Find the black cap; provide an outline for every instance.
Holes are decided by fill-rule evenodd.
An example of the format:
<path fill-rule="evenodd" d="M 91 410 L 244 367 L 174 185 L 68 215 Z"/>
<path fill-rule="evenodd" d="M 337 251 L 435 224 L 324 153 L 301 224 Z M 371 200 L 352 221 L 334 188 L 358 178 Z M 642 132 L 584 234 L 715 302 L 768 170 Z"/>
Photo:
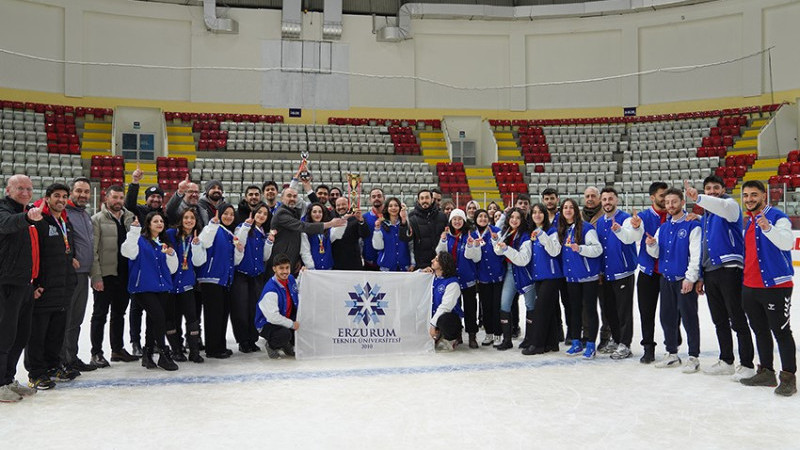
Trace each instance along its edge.
<path fill-rule="evenodd" d="M 145 199 L 154 194 L 160 195 L 160 196 L 164 197 L 164 192 L 160 187 L 156 186 L 150 186 L 152 187 L 147 188 L 145 192 Z"/>

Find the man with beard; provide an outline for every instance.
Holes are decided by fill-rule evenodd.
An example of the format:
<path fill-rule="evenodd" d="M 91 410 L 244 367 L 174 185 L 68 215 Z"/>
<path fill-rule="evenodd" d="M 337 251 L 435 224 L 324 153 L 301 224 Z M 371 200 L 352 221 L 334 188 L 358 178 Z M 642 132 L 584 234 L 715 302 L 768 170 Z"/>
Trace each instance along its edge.
<path fill-rule="evenodd" d="M 249 218 L 252 213 L 254 213 L 261 201 L 261 191 L 259 187 L 255 185 L 250 185 L 246 187 L 244 199 L 241 200 L 238 206 L 234 224 L 237 225 L 242 223 Z M 269 220 L 264 224 L 264 228 L 268 230 L 269 228 Z"/>
<path fill-rule="evenodd" d="M 9 403 L 18 402 L 24 397 L 36 394 L 35 390 L 21 384 L 15 379 L 18 362 L 22 352 L 29 340 L 34 301 L 31 294 L 31 280 L 38 277 L 39 257 L 38 238 L 34 224 L 43 220 L 41 208 L 27 208 L 32 197 L 33 189 L 30 177 L 19 174 L 11 176 L 7 181 L 6 197 L 0 200 L 0 255 L 4 255 L 0 260 L 0 355 L 0 402 Z"/>
<path fill-rule="evenodd" d="M 91 327 L 92 358 L 90 363 L 99 368 L 109 367 L 109 363 L 103 356 L 103 338 L 106 321 L 110 308 L 111 314 L 109 330 L 112 351 L 111 356 L 112 361 L 132 362 L 138 359 L 126 351 L 123 346 L 124 318 L 129 301 L 127 288 L 128 278 L 128 260 L 122 255 L 120 250 L 135 215 L 123 207 L 124 191 L 120 185 L 113 185 L 106 189 L 105 202 L 100 212 L 92 216 L 94 258 L 90 272 L 94 297 Z"/>
<path fill-rule="evenodd" d="M 558 191 L 553 188 L 545 188 L 541 194 L 543 203 L 547 211 L 550 224 L 557 224 L 558 221 L 560 201 Z M 568 294 L 566 278 L 562 278 L 559 288 L 560 297 L 564 310 L 564 317 L 570 317 L 571 309 Z M 561 312 L 557 309 L 559 317 L 559 336 L 563 336 L 563 324 L 561 320 Z M 565 334 L 564 339 L 565 345 L 570 345 L 572 341 L 573 337 Z"/>
<path fill-rule="evenodd" d="M 197 208 L 200 194 L 198 185 L 190 181 L 188 173 L 186 178 L 179 183 L 177 190 L 167 203 L 166 208 L 166 212 L 169 224 L 172 226 L 178 225 L 183 212 L 190 207 Z M 208 223 L 202 221 L 201 216 L 199 225 L 201 228 Z"/>
<path fill-rule="evenodd" d="M 35 224 L 39 240 L 40 256 L 39 276 L 33 281 L 34 308 L 30 339 L 26 348 L 24 361 L 29 377 L 28 387 L 40 390 L 47 390 L 56 386 L 51 376 L 60 381 L 70 381 L 81 374 L 77 370 L 69 369 L 62 365 L 59 357 L 64 341 L 67 318 L 67 309 L 74 290 L 76 281 L 75 270 L 80 264 L 74 257 L 74 233 L 65 211 L 70 191 L 69 187 L 61 183 L 56 183 L 47 187 L 44 199 L 37 201 L 35 206 L 42 206 L 43 220 Z"/>
<path fill-rule="evenodd" d="M 659 268 L 658 260 L 650 256 L 646 250 L 646 236 L 653 236 L 661 225 L 667 220 L 667 213 L 665 207 L 665 194 L 668 188 L 667 184 L 663 182 L 653 182 L 649 188 L 649 193 L 652 207 L 639 213 L 633 212 L 630 222 L 624 226 L 629 226 L 635 231 L 640 242 L 640 248 L 638 258 L 639 272 L 637 284 L 637 294 L 642 334 L 641 344 L 645 352 L 639 361 L 644 364 L 649 364 L 655 361 L 654 353 L 656 344 L 654 339 L 655 317 L 660 291 L 661 274 Z"/>
<path fill-rule="evenodd" d="M 263 183 L 262 188 L 262 198 L 264 203 L 266 204 L 270 211 L 270 217 L 272 217 L 277 209 L 281 203 L 277 201 L 278 189 L 277 182 L 270 180 Z"/>
<path fill-rule="evenodd" d="M 298 208 L 298 194 L 294 188 L 288 187 L 283 190 L 281 197 L 281 205 L 277 210 L 272 220 L 271 227 L 276 233 L 272 251 L 274 255 L 283 253 L 289 257 L 293 273 L 299 273 L 301 234 L 314 235 L 322 233 L 325 229 L 347 225 L 347 220 L 343 218 L 335 218 L 325 223 L 309 223 L 301 220 L 304 207 L 302 202 Z M 273 262 L 269 261 L 267 266 L 271 267 Z"/>
<path fill-rule="evenodd" d="M 400 237 L 413 241 L 413 250 L 416 263 L 418 269 L 423 269 L 430 266 L 431 262 L 436 255 L 435 249 L 441 235 L 448 223 L 448 219 L 438 208 L 435 204 L 431 190 L 423 189 L 418 192 L 415 208 L 408 214 L 409 230 L 410 236 Z"/>
<path fill-rule="evenodd" d="M 559 196 L 557 191 L 553 188 L 546 188 L 541 193 L 542 197 L 542 201 L 545 206 L 546 207 L 550 223 L 557 223 L 558 217 L 558 209 L 560 205 Z"/>
<path fill-rule="evenodd" d="M 329 193 L 329 203 L 335 207 L 337 199 L 341 197 L 342 197 L 342 190 L 337 187 L 331 187 Z"/>
<path fill-rule="evenodd" d="M 364 220 L 369 230 L 373 230 L 376 220 L 383 217 L 384 194 L 381 188 L 375 188 L 370 191 L 370 202 L 372 206 L 371 210 L 364 214 Z M 378 252 L 373 248 L 371 239 L 363 239 L 363 248 L 364 270 L 375 271 L 380 270 L 377 264 Z"/>
<path fill-rule="evenodd" d="M 441 210 L 442 193 L 439 188 L 434 188 L 430 190 L 434 206 L 436 206 L 436 208 Z"/>
<path fill-rule="evenodd" d="M 93 244 L 93 229 L 90 215 L 86 211 L 86 206 L 89 202 L 91 193 L 90 180 L 82 176 L 73 180 L 69 200 L 66 205 L 67 217 L 73 228 L 74 250 L 75 258 L 79 264 L 76 270 L 77 283 L 67 308 L 65 337 L 60 355 L 62 364 L 80 372 L 96 370 L 95 366 L 85 363 L 78 358 L 78 344 L 80 332 L 80 327 L 84 319 L 88 297 L 89 280 L 91 267 L 94 259 Z"/>
<path fill-rule="evenodd" d="M 215 216 L 217 212 L 217 208 L 223 200 L 223 186 L 221 182 L 217 180 L 211 180 L 206 183 L 203 195 L 202 194 L 198 201 L 198 206 L 202 224 L 204 225 L 209 223 L 211 218 Z"/>
<path fill-rule="evenodd" d="M 614 351 L 618 347 L 611 339 L 611 330 L 608 319 L 604 299 L 603 279 L 601 277 L 598 292 L 598 296 L 601 312 L 602 325 L 600 329 L 600 341 L 597 347 L 597 351 L 603 353 L 609 353 Z M 599 219 L 603 214 L 602 208 L 600 204 L 600 192 L 594 185 L 586 188 L 584 195 L 584 205 L 581 212 L 583 220 L 596 226 Z M 584 325 L 588 319 L 584 316 Z"/>
<path fill-rule="evenodd" d="M 162 211 L 162 206 L 164 194 L 163 190 L 157 186 L 152 186 L 146 189 L 145 194 L 145 205 L 138 205 L 137 203 L 139 188 L 139 183 L 143 176 L 143 172 L 137 165 L 137 169 L 132 174 L 132 181 L 129 185 L 125 200 L 125 208 L 134 213 L 138 218 L 140 223 L 144 223 L 144 218 L 149 212 L 156 211 Z"/>
<path fill-rule="evenodd" d="M 744 226 L 744 261 L 742 299 L 744 308 L 755 336 L 760 362 L 756 375 L 741 380 L 742 385 L 776 387 L 775 372 L 773 365 L 773 335 L 777 343 L 782 369 L 779 375 L 780 384 L 774 392 L 779 395 L 790 396 L 796 393 L 796 346 L 790 327 L 790 311 L 794 272 L 791 253 L 794 242 L 791 224 L 785 213 L 767 204 L 767 193 L 762 181 L 750 180 L 742 184 L 743 203 L 747 210 L 747 219 Z"/>
<path fill-rule="evenodd" d="M 345 197 L 339 197 L 335 202 L 337 216 L 347 219 L 347 225 L 342 236 L 331 244 L 334 263 L 333 269 L 338 270 L 363 270 L 359 240 L 362 239 L 366 242 L 371 235 L 370 231 L 360 209 L 356 209 L 353 214 L 348 216 L 348 212 L 350 207 L 349 199 Z"/>
<path fill-rule="evenodd" d="M 321 184 L 316 187 L 315 192 L 317 199 L 317 201 L 330 210 L 334 209 L 332 208 L 333 204 L 328 205 L 329 197 L 329 188 L 326 184 Z"/>
<path fill-rule="evenodd" d="M 704 194 L 701 194 L 686 181 L 685 188 L 687 198 L 706 211 L 701 220 L 703 235 L 702 259 L 703 277 L 697 283 L 696 290 L 699 295 L 706 294 L 709 308 L 715 327 L 720 350 L 719 361 L 703 371 L 711 375 L 731 375 L 735 382 L 755 375 L 753 342 L 742 305 L 741 299 L 744 259 L 744 244 L 741 208 L 735 200 L 726 194 L 723 179 L 712 174 L 703 181 Z M 740 365 L 734 369 L 733 343 L 731 329 L 735 331 L 737 336 Z"/>
<path fill-rule="evenodd" d="M 635 242 L 638 236 L 630 228 L 630 215 L 617 209 L 618 195 L 614 187 L 606 186 L 601 191 L 601 202 L 603 214 L 597 222 L 596 231 L 603 247 L 602 284 L 603 295 L 601 297 L 604 301 L 601 306 L 608 320 L 609 327 L 614 340 L 619 344 L 613 350 L 611 359 L 624 359 L 631 356 L 630 346 L 633 334 L 633 307 L 634 275 L 636 268 L 636 251 Z"/>

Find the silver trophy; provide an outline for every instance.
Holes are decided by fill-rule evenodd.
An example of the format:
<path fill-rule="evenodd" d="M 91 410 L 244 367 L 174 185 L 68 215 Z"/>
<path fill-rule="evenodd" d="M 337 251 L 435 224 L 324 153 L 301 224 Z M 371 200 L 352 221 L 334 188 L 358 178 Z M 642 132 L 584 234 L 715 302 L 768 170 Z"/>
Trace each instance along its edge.
<path fill-rule="evenodd" d="M 301 161 L 300 180 L 310 180 L 310 174 L 308 170 L 308 158 L 309 154 L 307 150 L 303 150 L 301 153 Z"/>

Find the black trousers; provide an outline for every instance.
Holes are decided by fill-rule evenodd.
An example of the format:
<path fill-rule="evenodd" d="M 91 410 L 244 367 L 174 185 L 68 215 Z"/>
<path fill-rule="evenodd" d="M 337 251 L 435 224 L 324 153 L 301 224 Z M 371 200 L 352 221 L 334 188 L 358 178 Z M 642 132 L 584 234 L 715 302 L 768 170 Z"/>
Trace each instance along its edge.
<path fill-rule="evenodd" d="M 754 348 L 751 332 L 742 304 L 743 269 L 735 268 L 722 268 L 708 272 L 704 272 L 704 287 L 711 316 L 714 323 L 720 350 L 719 359 L 733 365 L 734 360 L 733 349 L 732 329 L 736 332 L 738 344 L 739 359 L 742 366 L 753 368 Z"/>
<path fill-rule="evenodd" d="M 77 273 L 77 283 L 69 304 L 67 311 L 65 336 L 63 346 L 60 354 L 61 362 L 65 364 L 71 364 L 77 361 L 79 334 L 80 336 L 80 328 L 85 316 L 86 308 L 88 299 L 89 277 L 89 273 Z"/>
<path fill-rule="evenodd" d="M 19 286 L 15 285 L 1 284 L 0 289 L 0 386 L 4 386 L 14 381 L 16 373 L 17 365 L 24 349 L 28 343 L 30 335 L 33 310 L 33 302 L 30 285 Z"/>
<path fill-rule="evenodd" d="M 199 319 L 197 311 L 195 291 L 196 290 L 192 289 L 187 291 L 172 295 L 175 309 L 174 323 L 167 323 L 167 331 L 177 330 L 180 326 L 181 318 L 185 319 L 187 335 L 193 332 L 196 334 L 199 329 Z"/>
<path fill-rule="evenodd" d="M 145 345 L 152 347 L 164 347 L 164 339 L 166 334 L 168 321 L 174 323 L 175 319 L 175 307 L 169 292 L 146 292 L 142 293 L 133 294 L 133 300 L 147 313 L 146 318 L 146 322 Z"/>
<path fill-rule="evenodd" d="M 94 299 L 90 330 L 92 348 L 91 351 L 92 355 L 102 353 L 103 340 L 105 323 L 110 309 L 111 315 L 109 329 L 111 349 L 113 353 L 123 350 L 124 316 L 129 303 L 129 295 L 127 291 L 127 281 L 117 276 L 107 276 L 103 278 L 104 291 L 93 291 Z"/>
<path fill-rule="evenodd" d="M 462 304 L 464 312 L 464 319 L 465 329 L 467 333 L 477 333 L 478 329 L 477 320 L 478 311 L 477 294 L 477 285 L 472 286 L 461 290 L 462 296 Z"/>
<path fill-rule="evenodd" d="M 502 334 L 500 327 L 500 307 L 502 288 L 502 281 L 493 283 L 478 283 L 477 287 L 480 300 L 480 304 L 482 309 L 483 323 L 486 334 L 491 334 L 498 335 Z"/>
<path fill-rule="evenodd" d="M 652 276 L 640 271 L 638 277 L 637 287 L 638 303 L 642 335 L 641 345 L 645 347 L 651 346 L 655 348 L 656 344 L 654 340 L 655 320 L 660 290 L 660 285 L 661 275 L 654 272 Z"/>
<path fill-rule="evenodd" d="M 540 347 L 551 346 L 559 343 L 560 340 L 559 335 L 560 322 L 557 320 L 560 316 L 559 305 L 558 301 L 559 297 L 559 290 L 562 279 L 549 279 L 536 282 L 535 286 L 537 297 L 533 311 L 533 334 L 531 344 L 535 347 Z"/>
<path fill-rule="evenodd" d="M 606 342 L 612 338 L 612 328 L 610 323 L 610 319 L 608 311 L 612 311 L 615 309 L 614 305 L 607 305 L 606 303 L 604 286 L 607 281 L 602 279 L 598 281 L 597 297 L 598 295 L 598 302 L 600 309 L 599 320 L 600 318 L 600 325 L 599 330 L 600 342 Z M 583 321 L 583 325 L 584 329 L 588 327 L 589 318 L 584 310 Z"/>
<path fill-rule="evenodd" d="M 141 305 L 135 302 L 130 302 L 129 323 L 130 343 L 141 343 L 141 330 L 143 313 L 144 309 Z"/>
<path fill-rule="evenodd" d="M 571 315 L 570 320 L 573 331 L 577 333 L 581 330 L 585 315 L 585 322 L 582 339 L 588 342 L 595 342 L 597 337 L 599 325 L 599 320 L 597 308 L 597 304 L 598 280 L 586 282 L 567 282 L 571 307 Z M 573 339 L 578 339 L 577 335 L 572 335 Z"/>
<path fill-rule="evenodd" d="M 668 281 L 662 277 L 660 290 L 661 298 L 660 319 L 665 338 L 665 344 L 667 352 L 676 354 L 680 343 L 680 328 L 681 322 L 687 334 L 688 352 L 690 356 L 698 357 L 700 350 L 700 336 L 697 299 L 697 294 L 694 288 L 686 294 L 681 293 L 682 281 Z"/>
<path fill-rule="evenodd" d="M 229 287 L 211 283 L 202 283 L 202 295 L 204 314 L 204 329 L 206 354 L 217 354 L 227 350 L 227 344 L 226 340 L 228 319 L 230 312 L 231 293 Z"/>
<path fill-rule="evenodd" d="M 264 337 L 267 342 L 268 347 L 272 349 L 280 349 L 292 343 L 293 337 L 293 330 L 281 326 L 268 323 L 262 329 L 259 334 Z"/>
<path fill-rule="evenodd" d="M 783 371 L 796 373 L 796 346 L 790 327 L 790 312 L 792 288 L 751 288 L 744 286 L 742 290 L 743 306 L 754 332 L 761 366 L 773 370 L 773 335 L 777 343 Z"/>
<path fill-rule="evenodd" d="M 633 312 L 634 274 L 630 276 L 612 281 L 605 280 L 602 286 L 603 294 L 605 301 L 607 322 L 609 326 L 611 334 L 615 342 L 624 344 L 630 348 L 633 334 Z"/>
<path fill-rule="evenodd" d="M 257 343 L 259 336 L 258 332 L 255 326 L 255 315 L 259 297 L 265 283 L 261 277 L 251 277 L 237 271 L 234 276 L 232 288 L 230 310 L 230 318 L 233 329 L 234 336 L 238 344 L 249 343 Z"/>
<path fill-rule="evenodd" d="M 449 312 L 441 315 L 438 320 L 436 327 L 440 332 L 441 338 L 448 340 L 454 340 L 461 336 L 461 318 L 455 313 Z"/>
<path fill-rule="evenodd" d="M 24 362 L 29 378 L 33 379 L 43 376 L 51 369 L 57 368 L 60 364 L 60 353 L 64 340 L 67 314 L 65 309 L 57 310 L 40 310 L 34 309 L 32 317 L 30 339 L 26 348 Z"/>

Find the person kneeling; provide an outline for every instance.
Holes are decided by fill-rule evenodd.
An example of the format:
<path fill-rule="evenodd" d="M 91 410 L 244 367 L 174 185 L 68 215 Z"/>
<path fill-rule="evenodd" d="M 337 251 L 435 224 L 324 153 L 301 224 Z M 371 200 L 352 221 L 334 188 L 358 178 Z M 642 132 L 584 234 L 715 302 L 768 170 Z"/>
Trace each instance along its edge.
<path fill-rule="evenodd" d="M 299 323 L 295 320 L 298 302 L 298 289 L 296 279 L 291 274 L 291 261 L 286 254 L 281 253 L 274 256 L 273 261 L 273 269 L 274 275 L 266 284 L 262 291 L 256 312 L 255 325 L 260 335 L 266 339 L 268 356 L 273 359 L 280 358 L 279 350 L 283 350 L 286 356 L 295 356 L 293 345 L 294 337 L 293 331 L 299 329 Z"/>
<path fill-rule="evenodd" d="M 461 319 L 463 315 L 460 303 L 461 292 L 456 271 L 455 261 L 451 254 L 444 252 L 439 252 L 431 262 L 431 266 L 421 271 L 434 274 L 432 310 L 431 326 L 429 332 L 431 337 L 434 341 L 436 350 L 444 352 L 453 351 L 462 332 Z"/>

